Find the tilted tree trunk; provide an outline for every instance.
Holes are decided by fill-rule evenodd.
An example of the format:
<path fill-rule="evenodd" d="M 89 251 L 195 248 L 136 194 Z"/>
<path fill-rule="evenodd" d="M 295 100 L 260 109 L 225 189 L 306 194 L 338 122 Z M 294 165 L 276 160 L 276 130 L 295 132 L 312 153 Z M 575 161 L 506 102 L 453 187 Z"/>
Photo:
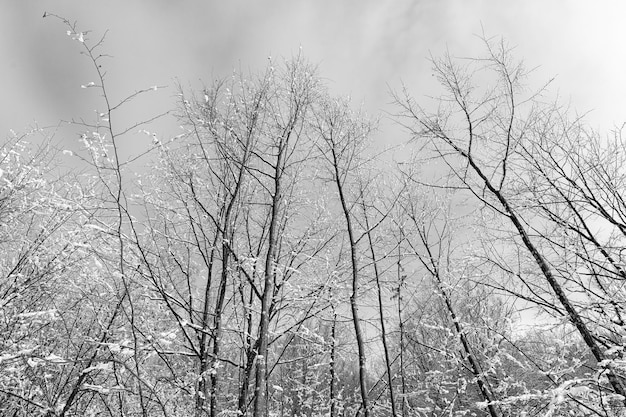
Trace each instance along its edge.
<path fill-rule="evenodd" d="M 493 196 L 497 198 L 507 216 L 514 226 L 524 245 L 532 256 L 543 275 L 559 301 L 566 311 L 569 320 L 577 330 L 593 355 L 598 362 L 603 362 L 606 358 L 602 349 L 563 289 L 561 285 L 553 274 L 549 265 L 531 240 L 519 217 L 516 213 L 500 190 L 495 187 L 468 153 L 454 145 L 455 151 L 467 159 L 468 163 L 485 184 L 485 186 Z M 623 397 L 623 401 L 626 406 L 626 390 L 619 378 L 612 369 L 607 368 L 607 376 L 609 381 L 615 392 Z"/>
<path fill-rule="evenodd" d="M 330 387 L 329 389 L 330 417 L 337 417 L 336 373 L 336 331 L 337 315 L 333 308 L 333 318 L 331 326 L 331 342 L 330 363 L 329 367 L 330 369 Z"/>
<path fill-rule="evenodd" d="M 358 306 L 358 291 L 360 282 L 359 277 L 359 267 L 357 253 L 357 243 L 355 233 L 352 222 L 352 216 L 346 200 L 343 186 L 339 169 L 339 160 L 334 146 L 331 146 L 331 153 L 333 158 L 334 172 L 335 176 L 334 180 L 339 197 L 343 214 L 345 220 L 350 248 L 351 272 L 352 277 L 351 286 L 350 304 L 354 329 L 358 352 L 359 372 L 359 384 L 361 396 L 362 407 L 365 417 L 370 417 L 370 409 L 368 396 L 367 381 L 366 356 L 364 338 L 359 315 Z"/>
<path fill-rule="evenodd" d="M 374 243 L 371 235 L 372 233 L 365 203 L 363 199 L 363 195 L 361 192 L 361 200 L 369 248 L 372 259 L 377 290 L 379 317 L 381 329 L 381 338 L 383 346 L 389 393 L 389 398 L 391 406 L 392 416 L 397 417 L 395 392 L 393 382 L 393 376 L 389 349 L 387 339 L 387 333 L 386 329 L 382 294 L 381 279 L 374 247 Z"/>

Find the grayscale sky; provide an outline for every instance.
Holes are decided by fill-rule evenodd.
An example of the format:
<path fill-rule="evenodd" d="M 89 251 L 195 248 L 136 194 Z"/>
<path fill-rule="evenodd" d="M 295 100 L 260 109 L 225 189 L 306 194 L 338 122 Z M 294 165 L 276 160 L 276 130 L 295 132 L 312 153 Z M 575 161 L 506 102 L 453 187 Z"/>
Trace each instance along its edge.
<path fill-rule="evenodd" d="M 486 35 L 504 36 L 529 67 L 538 67 L 532 79 L 537 85 L 553 76 L 558 76 L 551 89 L 582 112 L 591 110 L 590 119 L 593 126 L 608 130 L 626 121 L 626 83 L 624 79 L 626 64 L 626 7 L 622 1 L 532 0 L 517 1 L 441 0 L 214 0 L 103 0 L 99 1 L 75 0 L 0 0 L 0 77 L 3 89 L 0 98 L 0 133 L 5 137 L 10 128 L 20 133 L 37 122 L 40 126 L 55 125 L 59 120 L 93 116 L 95 90 L 79 88 L 94 78 L 88 62 L 79 54 L 80 46 L 66 35 L 66 28 L 57 20 L 41 18 L 45 10 L 78 22 L 80 30 L 92 30 L 92 39 L 108 30 L 104 51 L 113 56 L 105 63 L 110 94 L 116 99 L 135 90 L 155 85 L 168 85 L 168 89 L 156 92 L 149 99 L 130 107 L 127 115 L 129 122 L 171 108 L 175 100 L 176 84 L 199 87 L 215 78 L 229 75 L 234 68 L 262 69 L 269 55 L 275 58 L 288 57 L 301 50 L 309 60 L 320 65 L 320 71 L 335 92 L 349 95 L 371 113 L 389 109 L 389 88 L 396 88 L 403 79 L 417 99 L 437 92 L 427 58 L 429 54 L 440 55 L 447 47 L 454 56 L 472 56 L 480 52 L 481 43 L 475 36 L 484 28 Z"/>

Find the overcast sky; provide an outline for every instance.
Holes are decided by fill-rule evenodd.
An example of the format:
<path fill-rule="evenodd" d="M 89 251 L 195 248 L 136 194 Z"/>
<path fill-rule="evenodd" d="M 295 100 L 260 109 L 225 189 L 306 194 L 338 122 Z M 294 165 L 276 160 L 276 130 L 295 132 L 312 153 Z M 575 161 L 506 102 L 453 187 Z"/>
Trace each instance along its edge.
<path fill-rule="evenodd" d="M 436 0 L 256 0 L 188 0 L 116 0 L 88 1 L 0 0 L 0 76 L 3 88 L 0 97 L 0 133 L 4 138 L 9 130 L 22 131 L 37 122 L 42 126 L 52 125 L 61 120 L 87 116 L 94 110 L 93 91 L 81 89 L 80 85 L 94 80 L 89 64 L 79 53 L 80 47 L 65 35 L 66 29 L 59 21 L 41 18 L 45 10 L 78 22 L 80 30 L 92 30 L 92 37 L 108 32 L 104 51 L 114 57 L 105 63 L 110 92 L 115 98 L 151 85 L 168 85 L 170 89 L 155 93 L 144 108 L 131 110 L 130 119 L 167 109 L 173 106 L 176 82 L 197 87 L 215 78 L 229 75 L 234 67 L 249 69 L 262 68 L 268 57 L 289 57 L 301 49 L 309 60 L 320 65 L 320 72 L 336 93 L 349 94 L 372 113 L 387 109 L 389 86 L 396 87 L 402 79 L 417 98 L 436 92 L 427 56 L 440 55 L 447 47 L 453 55 L 468 56 L 479 54 L 481 45 L 475 36 L 484 28 L 487 35 L 504 36 L 529 67 L 540 66 L 533 78 L 537 83 L 557 75 L 552 89 L 582 112 L 592 110 L 590 120 L 594 126 L 607 129 L 626 121 L 626 84 L 624 77 L 626 66 L 626 8 L 621 1 L 527 0 L 522 1 Z"/>

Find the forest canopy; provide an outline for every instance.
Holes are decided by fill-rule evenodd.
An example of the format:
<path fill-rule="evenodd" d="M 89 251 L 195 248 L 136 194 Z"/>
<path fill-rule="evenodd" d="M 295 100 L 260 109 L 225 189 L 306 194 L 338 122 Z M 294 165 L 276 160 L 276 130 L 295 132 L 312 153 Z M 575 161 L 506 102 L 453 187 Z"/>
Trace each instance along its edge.
<path fill-rule="evenodd" d="M 483 38 L 483 55 L 472 58 L 433 57 L 430 64 L 441 89 L 435 99 L 423 99 L 409 88 L 391 91 L 395 112 L 385 116 L 401 129 L 401 145 L 382 149 L 373 138 L 384 134 L 377 121 L 345 97 L 336 97 L 305 54 L 273 60 L 255 72 L 236 71 L 199 89 L 179 87 L 171 112 L 182 132 L 167 139 L 151 131 L 151 124 L 165 115 L 133 120 L 127 105 L 159 93 L 160 87 L 141 87 L 115 102 L 108 93 L 105 40 L 52 13 L 44 16 L 60 25 L 91 67 L 93 82 L 81 85 L 99 99 L 94 120 L 73 120 L 52 131 L 41 129 L 5 136 L 0 155 L 0 414 L 8 416 L 402 416 L 622 416 L 626 409 L 625 321 L 626 158 L 621 130 L 603 136 L 551 97 L 548 87 L 530 89 L 525 65 L 501 38 Z M 139 131 L 151 135 L 149 147 L 127 156 L 119 144 Z M 77 131 L 81 147 L 79 152 L 64 150 L 57 137 Z M 76 162 L 71 170 L 59 162 L 67 157 Z"/>

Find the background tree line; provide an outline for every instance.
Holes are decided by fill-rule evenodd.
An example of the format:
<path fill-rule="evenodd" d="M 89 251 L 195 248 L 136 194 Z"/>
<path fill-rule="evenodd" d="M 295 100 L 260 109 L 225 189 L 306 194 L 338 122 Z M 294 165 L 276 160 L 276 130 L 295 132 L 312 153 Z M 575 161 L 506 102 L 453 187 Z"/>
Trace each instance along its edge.
<path fill-rule="evenodd" d="M 395 92 L 395 119 L 410 135 L 401 149 L 382 150 L 373 142 L 378 124 L 346 99 L 335 97 L 303 56 L 270 64 L 257 74 L 235 73 L 197 92 L 180 89 L 174 113 L 183 133 L 167 140 L 154 135 L 151 149 L 140 158 L 120 156 L 120 143 L 153 120 L 118 125 L 127 103 L 153 93 L 149 87 L 114 102 L 108 93 L 100 39 L 94 39 L 59 17 L 92 65 L 97 81 L 87 86 L 103 97 L 96 120 L 74 122 L 82 143 L 80 169 L 68 170 L 56 165 L 62 154 L 46 130 L 6 137 L 0 155 L 0 411 L 7 416 L 213 416 L 420 416 L 623 415 L 626 400 L 623 351 L 624 265 L 622 258 L 626 225 L 624 154 L 621 131 L 603 137 L 550 99 L 545 89 L 529 90 L 526 71 L 504 42 L 485 39 L 485 55 L 476 59 L 432 58 L 433 71 L 441 85 L 441 95 L 432 103 L 419 104 L 410 91 Z M 150 165 L 140 176 L 134 172 L 138 163 Z"/>

